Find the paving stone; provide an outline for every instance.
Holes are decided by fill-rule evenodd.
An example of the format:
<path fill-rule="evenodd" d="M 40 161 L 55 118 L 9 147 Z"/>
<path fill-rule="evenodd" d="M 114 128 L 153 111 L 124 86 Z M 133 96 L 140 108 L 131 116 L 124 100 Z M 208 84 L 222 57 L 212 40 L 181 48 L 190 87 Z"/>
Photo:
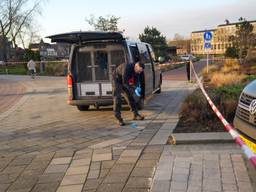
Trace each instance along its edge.
<path fill-rule="evenodd" d="M 101 179 L 87 179 L 84 185 L 83 191 L 90 190 L 94 190 L 95 189 L 96 190 L 100 184 L 101 184 L 103 180 Z"/>
<path fill-rule="evenodd" d="M 85 159 L 81 159 L 73 160 L 71 163 L 72 168 L 74 166 L 83 166 L 90 165 L 91 159 L 87 159 L 89 158 Z"/>
<path fill-rule="evenodd" d="M 123 188 L 125 189 L 121 192 L 148 192 L 151 190 L 147 188 L 136 188 L 138 189 L 130 188 Z"/>
<path fill-rule="evenodd" d="M 99 178 L 105 178 L 109 172 L 111 170 L 109 169 L 101 169 L 100 172 Z"/>
<path fill-rule="evenodd" d="M 156 166 L 157 162 L 157 160 L 139 160 L 136 165 L 136 167 L 148 168 L 152 168 Z"/>
<path fill-rule="evenodd" d="M 3 173 L 10 173 L 8 174 L 13 173 L 20 173 L 27 167 L 25 166 L 9 166 L 5 168 L 2 172 Z"/>
<path fill-rule="evenodd" d="M 224 183 L 223 185 L 222 183 L 223 189 L 223 191 L 237 191 L 237 187 L 236 184 L 230 184 Z"/>
<path fill-rule="evenodd" d="M 155 174 L 155 177 L 153 177 L 157 180 L 170 180 L 171 178 L 172 172 L 167 170 L 158 170 L 160 171 L 157 170 Z"/>
<path fill-rule="evenodd" d="M 53 165 L 65 164 L 69 164 L 72 158 L 73 157 L 63 157 L 61 158 L 54 158 L 51 162 L 50 164 Z"/>
<path fill-rule="evenodd" d="M 47 192 L 45 191 L 50 192 L 55 192 L 57 189 L 59 185 L 59 183 L 48 183 L 44 184 L 40 183 L 42 184 L 36 184 L 32 191 L 33 192 Z"/>
<path fill-rule="evenodd" d="M 86 175 L 87 174 L 89 170 L 89 166 L 79 166 L 75 167 L 69 167 L 67 170 L 66 175 L 77 175 L 82 174 Z"/>
<path fill-rule="evenodd" d="M 161 154 L 160 153 L 156 153 L 152 152 L 154 153 L 145 153 L 139 158 L 142 160 L 158 160 L 159 159 Z"/>
<path fill-rule="evenodd" d="M 200 186 L 188 186 L 187 192 L 200 192 L 202 190 Z"/>
<path fill-rule="evenodd" d="M 83 187 L 83 185 L 69 185 L 67 186 L 60 186 L 57 191 L 58 192 L 81 192 Z"/>
<path fill-rule="evenodd" d="M 179 182 L 173 181 L 171 182 L 170 191 L 182 190 L 180 191 L 186 191 L 187 187 L 187 183 L 185 182 Z"/>
<path fill-rule="evenodd" d="M 203 183 L 203 190 L 214 191 L 221 191 L 221 184 L 220 179 L 218 180 L 214 180 L 212 179 L 206 180 L 204 178 Z"/>
<path fill-rule="evenodd" d="M 130 177 L 126 185 L 127 188 L 150 188 L 152 181 L 152 179 L 151 178 L 135 177 Z"/>
<path fill-rule="evenodd" d="M 6 173 L 1 173 L 0 176 L 0 186 L 3 184 L 7 184 L 12 183 L 19 177 L 20 173 L 10 173 L 12 174 Z"/>
<path fill-rule="evenodd" d="M 137 162 L 138 158 L 136 157 L 121 157 L 117 159 L 119 160 L 115 162 L 117 163 L 115 164 L 133 164 Z"/>
<path fill-rule="evenodd" d="M 118 165 L 114 165 L 110 172 L 116 173 L 125 172 L 131 172 L 134 166 L 133 164 L 122 164 Z"/>
<path fill-rule="evenodd" d="M 238 190 L 242 192 L 243 191 L 249 192 L 253 192 L 254 191 L 250 182 L 239 182 L 237 183 L 238 187 Z"/>
<path fill-rule="evenodd" d="M 66 150 L 60 150 L 62 151 L 57 151 L 54 156 L 54 158 L 68 157 L 72 157 L 74 155 L 74 151 Z"/>
<path fill-rule="evenodd" d="M 91 179 L 97 179 L 99 176 L 100 170 L 90 170 L 88 174 L 88 177 L 86 178 Z"/>
<path fill-rule="evenodd" d="M 8 187 L 8 191 L 26 190 L 29 190 L 27 189 L 31 190 L 36 183 L 36 178 L 32 179 L 22 180 L 16 180 L 10 187 L 9 189 Z"/>
<path fill-rule="evenodd" d="M 90 165 L 90 170 L 99 170 L 101 166 L 101 162 L 92 162 Z"/>
<path fill-rule="evenodd" d="M 155 169 L 153 168 L 137 168 L 137 167 L 132 171 L 131 176 L 138 177 L 149 177 L 147 178 L 153 177 L 153 175 L 155 171 Z"/>
<path fill-rule="evenodd" d="M 97 191 L 98 192 L 121 192 L 124 186 L 124 184 L 118 184 L 113 183 L 109 184 L 104 184 L 100 185 L 100 186 Z"/>
<path fill-rule="evenodd" d="M 66 164 L 64 165 L 49 165 L 45 171 L 46 175 L 48 173 L 61 173 L 66 172 L 67 168 L 68 170 L 68 165 Z"/>
<path fill-rule="evenodd" d="M 45 183 L 58 182 L 62 181 L 63 178 L 65 174 L 64 172 L 62 173 L 56 173 L 44 174 L 40 176 L 39 175 L 38 183 Z"/>
<path fill-rule="evenodd" d="M 2 184 L 1 182 L 0 187 L 0 191 L 4 191 L 8 189 L 7 188 L 11 185 L 9 184 Z"/>
<path fill-rule="evenodd" d="M 103 170 L 104 169 L 108 169 L 112 168 L 116 161 L 114 160 L 110 160 L 112 161 L 103 161 L 101 166 Z"/>
<path fill-rule="evenodd" d="M 166 180 L 155 180 L 153 183 L 152 188 L 152 192 L 165 192 L 170 191 L 170 181 Z"/>
<path fill-rule="evenodd" d="M 84 175 L 66 175 L 63 179 L 61 183 L 61 187 L 63 185 L 70 185 L 83 184 L 86 178 L 86 176 Z"/>
<path fill-rule="evenodd" d="M 127 180 L 129 176 L 129 173 L 127 172 L 125 173 L 118 173 L 108 174 L 106 178 L 104 179 L 103 183 L 125 183 Z"/>
<path fill-rule="evenodd" d="M 125 150 L 121 155 L 121 157 L 136 157 L 140 156 L 141 152 L 141 150 Z"/>
<path fill-rule="evenodd" d="M 186 182 L 187 184 L 188 179 L 188 175 L 184 174 L 173 174 L 172 177 L 172 181 L 181 182 Z"/>
<path fill-rule="evenodd" d="M 92 159 L 92 161 L 101 161 L 112 160 L 112 153 L 107 153 L 105 154 L 93 154 Z"/>
<path fill-rule="evenodd" d="M 188 175 L 189 173 L 189 169 L 185 168 L 175 167 L 173 169 L 173 174 L 183 174 Z"/>

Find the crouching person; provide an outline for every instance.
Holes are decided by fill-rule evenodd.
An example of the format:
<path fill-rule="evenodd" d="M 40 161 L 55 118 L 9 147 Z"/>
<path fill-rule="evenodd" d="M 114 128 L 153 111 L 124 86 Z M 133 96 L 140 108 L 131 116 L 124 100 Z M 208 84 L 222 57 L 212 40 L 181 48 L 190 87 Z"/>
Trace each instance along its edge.
<path fill-rule="evenodd" d="M 113 105 L 114 113 L 114 114 L 120 126 L 124 126 L 125 124 L 121 116 L 122 99 L 122 95 L 120 94 L 124 93 L 128 100 L 128 102 L 133 113 L 133 120 L 142 120 L 145 118 L 139 114 L 134 97 L 133 96 L 133 89 L 129 82 L 130 79 L 136 79 L 136 76 L 142 73 L 144 69 L 144 64 L 139 62 L 138 62 L 134 64 L 126 64 L 125 66 L 125 63 L 121 64 L 114 70 L 113 75 L 112 81 L 113 99 L 114 107 Z"/>

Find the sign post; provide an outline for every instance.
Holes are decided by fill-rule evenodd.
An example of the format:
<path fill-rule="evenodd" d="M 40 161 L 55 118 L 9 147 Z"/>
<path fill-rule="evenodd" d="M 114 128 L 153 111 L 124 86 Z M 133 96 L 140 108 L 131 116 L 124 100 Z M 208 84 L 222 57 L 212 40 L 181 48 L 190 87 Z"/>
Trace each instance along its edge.
<path fill-rule="evenodd" d="M 204 49 L 207 50 L 207 72 L 208 74 L 209 66 L 209 51 L 212 47 L 211 42 L 213 36 L 212 32 L 208 31 L 207 30 L 204 34 Z"/>

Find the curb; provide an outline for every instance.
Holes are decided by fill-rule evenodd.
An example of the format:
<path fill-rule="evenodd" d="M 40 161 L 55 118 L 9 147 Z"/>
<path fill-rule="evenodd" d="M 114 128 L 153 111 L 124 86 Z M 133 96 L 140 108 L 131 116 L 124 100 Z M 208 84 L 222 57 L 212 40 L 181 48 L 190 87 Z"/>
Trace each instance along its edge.
<path fill-rule="evenodd" d="M 205 133 L 174 133 L 171 135 L 175 138 L 176 142 L 177 145 L 182 144 L 201 144 L 218 143 L 234 143 L 234 141 L 230 134 L 225 132 L 213 132 L 207 133 L 203 132 Z"/>

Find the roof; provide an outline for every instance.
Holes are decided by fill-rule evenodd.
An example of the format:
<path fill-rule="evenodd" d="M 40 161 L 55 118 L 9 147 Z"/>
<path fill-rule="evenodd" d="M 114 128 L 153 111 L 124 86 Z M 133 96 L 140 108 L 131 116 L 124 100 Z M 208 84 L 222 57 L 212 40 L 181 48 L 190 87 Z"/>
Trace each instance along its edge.
<path fill-rule="evenodd" d="M 124 39 L 121 33 L 119 32 L 103 32 L 87 31 L 81 32 L 83 31 L 79 31 L 77 32 L 70 32 L 68 33 L 58 34 L 46 37 L 51 39 L 51 42 L 72 43 L 80 43 L 89 41 L 100 40 L 122 40 Z"/>
<path fill-rule="evenodd" d="M 217 25 L 219 26 L 217 27 L 226 26 L 239 24 L 244 22 L 243 21 L 242 22 L 238 22 L 226 24 Z M 256 20 L 251 20 L 253 21 L 249 21 L 247 22 L 252 23 L 256 22 Z"/>
<path fill-rule="evenodd" d="M 216 29 L 208 29 L 206 30 L 194 31 L 191 33 L 200 33 L 210 31 L 216 31 Z"/>

